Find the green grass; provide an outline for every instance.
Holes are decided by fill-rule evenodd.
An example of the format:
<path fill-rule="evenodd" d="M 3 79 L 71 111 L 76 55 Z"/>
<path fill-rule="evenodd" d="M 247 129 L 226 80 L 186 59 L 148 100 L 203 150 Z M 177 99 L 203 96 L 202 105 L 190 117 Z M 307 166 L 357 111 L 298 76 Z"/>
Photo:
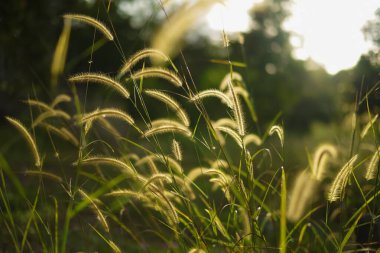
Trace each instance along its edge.
<path fill-rule="evenodd" d="M 67 99 L 53 108 L 49 103 L 28 103 L 33 116 L 24 130 L 17 126 L 12 133 L 16 135 L 21 132 L 25 141 L 9 138 L 10 148 L 29 144 L 31 150 L 26 169 L 16 164 L 8 164 L 6 151 L 1 155 L 0 172 L 0 203 L 1 248 L 11 252 L 61 252 L 88 251 L 111 252 L 309 252 L 341 252 L 356 249 L 355 228 L 360 225 L 360 218 L 366 213 L 372 214 L 372 221 L 377 222 L 379 205 L 375 205 L 378 194 L 378 163 L 375 180 L 364 180 L 363 173 L 368 167 L 368 158 L 377 152 L 379 125 L 378 121 L 373 121 L 366 136 L 360 136 L 359 131 L 367 126 L 357 123 L 351 129 L 339 123 L 340 131 L 353 134 L 334 147 L 338 150 L 338 157 L 330 157 L 325 169 L 330 172 L 319 180 L 319 185 L 313 189 L 313 197 L 307 195 L 300 219 L 289 221 L 289 202 L 297 195 L 302 199 L 302 192 L 289 191 L 295 183 L 295 171 L 287 166 L 287 149 L 291 148 L 288 143 L 286 131 L 282 126 L 280 114 L 268 125 L 260 125 L 250 95 L 241 97 L 234 87 L 246 91 L 244 80 L 232 79 L 235 63 L 227 61 L 231 71 L 225 75 L 231 78 L 228 90 L 220 90 L 233 101 L 232 109 L 219 101 L 220 96 L 192 100 L 199 91 L 185 78 L 186 74 L 170 60 L 159 68 L 151 68 L 147 59 L 141 69 L 129 61 L 131 69 L 114 77 L 91 73 L 91 61 L 87 72 L 70 78 L 71 102 Z M 85 114 L 96 109 L 88 107 L 93 82 L 101 83 L 112 98 L 98 115 L 84 120 Z M 359 157 L 349 172 L 343 171 L 345 183 L 337 201 L 328 201 L 325 197 L 338 171 L 355 152 Z M 153 88 L 147 78 L 164 79 L 168 88 L 158 90 L 159 94 L 170 94 L 170 98 L 161 95 L 158 103 L 147 97 L 147 90 Z M 216 127 L 212 108 L 206 107 L 205 99 L 212 99 L 230 122 Z M 313 158 L 306 152 L 300 150 L 297 155 L 305 157 L 305 170 L 312 173 Z M 126 113 L 113 109 L 113 98 L 117 99 L 121 91 Z M 260 140 L 255 144 L 246 145 L 245 140 L 250 133 Z M 183 159 L 177 159 L 180 150 L 172 151 L 173 140 L 179 143 Z M 84 89 L 75 86 L 78 79 L 85 84 L 85 95 L 81 93 Z M 54 57 L 61 57 L 67 50 L 58 49 Z M 112 36 L 105 26 L 100 26 L 104 35 Z M 253 126 L 265 129 L 263 133 L 253 132 Z M 375 117 L 367 105 L 369 122 Z M 61 42 L 69 39 L 61 38 L 57 47 L 68 48 Z M 152 126 L 156 119 L 170 119 L 157 124 Z M 34 162 L 32 157 L 41 157 L 41 164 Z M 35 119 L 48 111 L 50 116 Z M 192 112 L 187 125 L 187 110 Z M 64 66 L 55 66 L 51 68 L 62 70 Z M 92 43 L 91 57 L 96 47 Z M 64 64 L 55 59 L 54 64 Z M 123 121 L 111 119 L 116 116 Z M 70 117 L 61 117 L 63 112 Z M 317 145 L 309 150 L 317 150 Z"/>

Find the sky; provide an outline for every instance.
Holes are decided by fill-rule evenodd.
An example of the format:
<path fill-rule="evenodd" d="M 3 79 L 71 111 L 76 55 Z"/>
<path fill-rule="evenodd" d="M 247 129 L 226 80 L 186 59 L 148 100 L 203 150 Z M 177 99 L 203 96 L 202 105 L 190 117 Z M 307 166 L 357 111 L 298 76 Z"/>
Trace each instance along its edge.
<path fill-rule="evenodd" d="M 334 74 L 341 70 L 353 67 L 357 62 L 361 54 L 367 52 L 371 45 L 364 40 L 364 36 L 361 30 L 364 24 L 369 20 L 374 18 L 375 9 L 380 8 L 380 0 L 293 0 L 291 7 L 292 16 L 284 23 L 284 28 L 292 33 L 291 42 L 295 48 L 293 53 L 295 58 L 305 60 L 310 58 L 324 67 L 330 74 Z M 248 14 L 248 10 L 255 4 L 262 0 L 227 0 L 223 6 L 219 4 L 213 7 L 207 16 L 207 22 L 211 29 L 218 30 L 224 30 L 230 33 L 249 30 L 250 20 Z"/>

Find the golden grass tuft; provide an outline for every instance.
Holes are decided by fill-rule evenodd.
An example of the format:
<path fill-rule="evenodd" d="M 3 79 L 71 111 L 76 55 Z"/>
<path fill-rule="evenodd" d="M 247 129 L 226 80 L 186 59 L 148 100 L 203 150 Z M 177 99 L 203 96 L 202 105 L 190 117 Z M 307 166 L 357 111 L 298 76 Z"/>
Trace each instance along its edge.
<path fill-rule="evenodd" d="M 172 179 L 168 174 L 162 173 L 158 173 L 153 175 L 145 182 L 140 191 L 144 191 L 150 184 L 154 184 L 155 181 L 161 181 L 159 182 L 165 181 L 169 183 L 172 183 Z"/>
<path fill-rule="evenodd" d="M 228 82 L 228 85 L 229 89 L 233 102 L 233 108 L 234 118 L 237 124 L 238 128 L 238 132 L 240 136 L 244 136 L 245 134 L 245 125 L 243 113 L 243 110 L 242 110 L 239 98 L 236 93 L 232 84 L 232 82 Z"/>
<path fill-rule="evenodd" d="M 5 118 L 21 133 L 27 142 L 31 150 L 34 157 L 36 167 L 40 167 L 41 165 L 41 161 L 37 147 L 35 140 L 34 140 L 29 132 L 23 124 L 19 121 L 10 117 L 6 116 Z"/>
<path fill-rule="evenodd" d="M 66 60 L 67 52 L 70 38 L 71 28 L 71 20 L 69 19 L 65 19 L 64 22 L 64 26 L 57 43 L 54 53 L 51 66 L 51 83 L 53 90 L 55 90 L 58 84 L 58 77 L 63 73 Z"/>
<path fill-rule="evenodd" d="M 328 162 L 329 162 L 329 158 L 334 159 L 338 158 L 337 157 L 337 151 L 336 147 L 330 144 L 323 144 L 318 146 L 318 147 L 314 153 L 313 160 L 312 175 L 316 180 L 321 181 L 324 177 Z"/>
<path fill-rule="evenodd" d="M 65 94 L 61 94 L 59 95 L 54 99 L 50 105 L 51 108 L 54 108 L 59 104 L 63 102 L 71 102 L 71 97 Z"/>
<path fill-rule="evenodd" d="M 135 124 L 134 120 L 130 115 L 119 109 L 113 108 L 106 108 L 102 109 L 97 109 L 91 112 L 85 114 L 81 117 L 80 122 L 81 123 L 88 123 L 91 125 L 93 121 L 99 119 L 103 119 L 107 117 L 116 118 L 124 121 L 135 128 L 139 133 L 143 133 L 142 132 Z M 89 128 L 89 126 L 86 127 Z M 89 130 L 88 128 L 87 131 Z"/>
<path fill-rule="evenodd" d="M 185 4 L 171 16 L 168 19 L 154 36 L 152 40 L 152 47 L 158 50 L 171 57 L 179 52 L 182 39 L 185 34 L 199 17 L 199 15 L 205 13 L 211 6 L 220 0 L 198 0 L 192 5 L 188 2 Z M 157 61 L 153 61 L 157 64 L 162 63 Z"/>
<path fill-rule="evenodd" d="M 30 106 L 32 106 L 37 107 L 46 111 L 50 111 L 54 109 L 53 108 L 45 103 L 37 100 L 29 99 L 25 101 L 22 101 Z"/>
<path fill-rule="evenodd" d="M 119 72 L 121 74 L 123 74 L 130 70 L 133 66 L 143 59 L 147 57 L 158 57 L 163 60 L 166 61 L 170 61 L 170 58 L 166 55 L 160 51 L 156 49 L 152 48 L 149 48 L 139 51 L 133 55 L 124 63 Z"/>
<path fill-rule="evenodd" d="M 244 136 L 243 140 L 244 146 L 247 146 L 252 143 L 256 145 L 256 146 L 260 146 L 262 144 L 262 140 L 261 139 L 258 135 L 252 134 L 246 134 L 248 135 Z"/>
<path fill-rule="evenodd" d="M 128 99 L 130 95 L 127 89 L 126 89 L 118 82 L 112 78 L 103 74 L 99 73 L 81 73 L 70 77 L 68 80 L 69 82 L 78 83 L 82 83 L 93 82 L 101 84 L 109 87 L 113 89 L 123 96 L 124 97 Z"/>
<path fill-rule="evenodd" d="M 47 130 L 64 139 L 68 141 L 75 146 L 79 146 L 79 142 L 77 138 L 67 129 L 64 127 L 62 127 L 58 128 L 50 124 L 45 123 L 41 123 L 40 126 L 44 127 Z"/>
<path fill-rule="evenodd" d="M 284 132 L 282 127 L 278 125 L 275 125 L 271 127 L 269 131 L 269 135 L 271 135 L 276 134 L 278 137 L 280 141 L 282 148 L 284 145 Z"/>
<path fill-rule="evenodd" d="M 370 161 L 367 167 L 366 173 L 365 176 L 366 180 L 370 180 L 375 178 L 378 170 L 378 167 L 380 155 L 380 146 L 374 153 L 372 156 Z"/>
<path fill-rule="evenodd" d="M 101 32 L 107 39 L 111 41 L 113 40 L 113 36 L 109 29 L 102 23 L 100 21 L 93 18 L 89 16 L 80 14 L 66 14 L 62 16 L 66 19 L 78 21 L 92 26 Z"/>
<path fill-rule="evenodd" d="M 312 174 L 306 171 L 302 171 L 297 177 L 294 183 L 293 182 L 293 187 L 290 193 L 288 209 L 286 215 L 288 220 L 292 222 L 296 222 L 303 217 L 308 205 L 311 204 L 314 195 L 319 183 Z"/>
<path fill-rule="evenodd" d="M 24 172 L 24 175 L 31 176 L 40 176 L 48 178 L 55 181 L 59 183 L 62 183 L 63 181 L 64 180 L 60 177 L 52 173 L 47 172 L 43 171 L 35 170 L 28 170 Z"/>
<path fill-rule="evenodd" d="M 150 68 L 145 68 L 138 71 L 132 74 L 131 79 L 136 80 L 141 78 L 145 78 L 156 77 L 166 79 L 177 87 L 181 87 L 183 82 L 179 76 L 173 72 L 169 70 L 161 68 L 152 67 Z"/>
<path fill-rule="evenodd" d="M 149 163 L 149 161 L 158 161 L 168 167 L 169 171 L 172 170 L 176 172 L 177 174 L 182 175 L 183 171 L 183 169 L 181 165 L 176 161 L 170 157 L 168 156 L 163 155 L 159 155 L 155 154 L 157 155 L 148 155 L 139 160 L 136 164 L 136 166 L 140 166 L 146 163 Z"/>
<path fill-rule="evenodd" d="M 188 116 L 186 112 L 185 111 L 176 100 L 167 94 L 158 90 L 153 90 L 149 89 L 144 91 L 144 93 L 150 96 L 159 100 L 164 103 L 175 112 L 178 117 L 182 121 L 184 125 L 188 127 L 190 125 L 190 121 Z"/>
<path fill-rule="evenodd" d="M 365 126 L 361 132 L 360 137 L 363 139 L 367 134 L 370 128 L 374 125 L 378 118 L 378 114 L 377 113 L 374 117 L 373 116 L 371 120 L 370 118 L 370 120 Z"/>
<path fill-rule="evenodd" d="M 180 144 L 174 139 L 173 138 L 172 145 L 172 152 L 177 161 L 182 161 L 182 152 Z"/>
<path fill-rule="evenodd" d="M 49 118 L 61 118 L 65 120 L 70 120 L 71 116 L 67 113 L 61 110 L 50 110 L 42 113 L 35 119 L 32 125 L 32 127 L 37 127 L 35 126 L 39 125 Z"/>
<path fill-rule="evenodd" d="M 213 127 L 215 128 L 220 126 L 229 127 L 233 129 L 237 129 L 238 128 L 237 123 L 233 120 L 229 118 L 222 118 L 212 123 Z"/>
<path fill-rule="evenodd" d="M 192 133 L 188 128 L 184 126 L 182 127 L 170 125 L 160 125 L 162 126 L 155 127 L 148 130 L 143 133 L 142 137 L 150 137 L 153 135 L 163 134 L 168 133 L 177 133 L 183 135 L 187 137 L 191 137 Z"/>
<path fill-rule="evenodd" d="M 228 127 L 218 126 L 219 127 L 215 127 L 215 129 L 223 132 L 227 134 L 233 138 L 238 145 L 242 148 L 243 148 L 243 141 L 240 135 L 234 130 Z"/>
<path fill-rule="evenodd" d="M 344 191 L 345 188 L 349 178 L 354 168 L 354 165 L 358 157 L 358 155 L 354 155 L 341 169 L 335 178 L 329 190 L 328 197 L 327 196 L 328 201 L 333 202 L 337 200 L 342 199 Z"/>
<path fill-rule="evenodd" d="M 110 157 L 94 156 L 92 157 L 86 158 L 81 160 L 74 163 L 74 165 L 97 165 L 104 164 L 113 166 L 119 169 L 128 175 L 135 176 L 137 176 L 137 174 L 133 168 L 122 161 L 118 159 Z"/>
<path fill-rule="evenodd" d="M 228 83 L 230 83 L 234 84 L 234 82 L 242 82 L 243 79 L 241 75 L 237 72 L 232 72 L 227 74 L 226 74 L 224 78 L 222 80 L 219 86 L 220 91 L 221 90 L 224 90 L 228 88 Z"/>
<path fill-rule="evenodd" d="M 202 91 L 195 95 L 190 98 L 190 102 L 191 100 L 192 102 L 202 100 L 203 98 L 210 97 L 215 97 L 220 99 L 222 103 L 226 104 L 229 108 L 233 108 L 233 103 L 227 95 L 220 91 L 215 89 L 210 89 Z"/>
<path fill-rule="evenodd" d="M 81 189 L 78 189 L 78 191 L 83 198 L 90 202 L 91 205 L 96 214 L 98 219 L 99 219 L 100 223 L 104 229 L 105 231 L 109 232 L 109 226 L 104 215 L 103 215 L 101 211 L 93 199 L 86 193 Z"/>

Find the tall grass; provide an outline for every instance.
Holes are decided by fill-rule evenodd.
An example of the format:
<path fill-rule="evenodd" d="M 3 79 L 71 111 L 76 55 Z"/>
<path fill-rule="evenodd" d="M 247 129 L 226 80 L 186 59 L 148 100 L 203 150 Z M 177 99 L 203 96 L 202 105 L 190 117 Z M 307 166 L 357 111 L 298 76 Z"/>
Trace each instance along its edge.
<path fill-rule="evenodd" d="M 29 127 L 10 117 L 6 118 L 22 135 L 31 149 L 36 170 L 25 169 L 23 179 L 16 173 L 17 165 L 10 165 L 1 157 L 0 176 L 1 224 L 10 243 L 5 250 L 17 252 L 55 252 L 103 250 L 118 252 L 164 252 L 291 252 L 295 251 L 328 252 L 352 250 L 360 246 L 355 243 L 354 231 L 365 211 L 372 215 L 372 222 L 377 221 L 378 206 L 371 208 L 378 194 L 379 149 L 377 139 L 379 129 L 376 114 L 364 128 L 357 143 L 354 136 L 349 149 L 325 144 L 318 147 L 304 172 L 294 180 L 295 170 L 285 166 L 286 130 L 274 119 L 263 135 L 252 131 L 252 124 L 260 124 L 251 104 L 240 104 L 240 97 L 250 102 L 249 94 L 242 84 L 244 78 L 231 67 L 231 71 L 214 83 L 220 83 L 220 88 L 196 92 L 167 55 L 173 53 L 162 44 L 163 34 L 153 43 L 165 48 L 164 52 L 148 48 L 133 55 L 120 68 L 118 78 L 91 72 L 75 74 L 68 78 L 69 83 L 99 83 L 123 96 L 127 111 L 110 107 L 93 109 L 78 106 L 78 90 L 72 85 L 72 97 L 62 94 L 49 103 L 29 99 L 26 104 L 39 110 Z M 110 40 L 114 38 L 105 26 L 93 18 L 77 14 L 68 14 L 63 18 L 87 23 L 98 29 Z M 207 112 L 213 108 L 207 108 L 203 102 L 206 97 L 215 97 L 226 104 L 224 116 L 217 118 Z M 135 63 L 155 55 L 171 63 L 169 67 L 144 66 L 135 70 Z M 145 88 L 145 78 L 160 79 L 170 85 L 172 97 L 166 90 Z M 34 134 L 36 126 L 44 127 L 50 143 L 43 148 L 38 147 Z M 361 207 L 355 212 L 350 211 L 351 199 L 358 195 L 355 191 L 359 191 Z M 77 240 L 82 237 L 100 238 L 96 245 L 80 244 Z M 21 181 L 37 182 L 36 192 L 33 197 Z M 15 215 L 19 211 L 13 203 L 15 196 L 24 202 L 22 215 Z M 375 146 L 371 154 L 361 149 L 360 143 L 368 141 Z M 57 75 L 64 69 L 54 56 L 52 71 Z M 55 54 L 63 55 L 66 47 L 60 37 Z M 76 108 L 75 112 L 58 108 L 64 102 Z M 361 168 L 368 168 L 365 177 L 370 182 L 359 180 Z M 202 5 L 198 4 L 188 10 L 199 12 Z M 354 148 L 359 153 L 344 161 Z M 145 95 L 160 101 L 157 105 L 148 100 Z M 169 45 L 178 39 L 179 34 L 173 34 Z M 186 113 L 190 109 L 197 112 L 197 116 Z M 251 113 L 247 119 L 243 111 L 248 109 Z M 160 108 L 161 114 L 154 114 L 155 108 Z M 168 25 L 179 17 L 168 20 Z M 267 138 L 273 134 L 279 139 Z M 358 132 L 356 123 L 353 132 Z M 46 133 L 37 131 L 42 137 Z M 300 151 L 299 155 L 309 156 Z M 71 144 L 65 147 L 65 141 Z"/>

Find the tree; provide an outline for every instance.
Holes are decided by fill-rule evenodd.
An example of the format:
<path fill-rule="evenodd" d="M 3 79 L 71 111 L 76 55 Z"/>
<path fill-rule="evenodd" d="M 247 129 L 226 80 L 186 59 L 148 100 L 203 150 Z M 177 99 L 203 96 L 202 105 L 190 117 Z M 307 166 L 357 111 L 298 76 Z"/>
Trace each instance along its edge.
<path fill-rule="evenodd" d="M 252 9 L 251 14 L 253 25 L 252 30 L 244 34 L 244 41 L 243 52 L 246 58 L 247 68 L 245 72 L 249 90 L 254 97 L 255 104 L 258 111 L 259 118 L 263 124 L 271 121 L 277 113 L 282 112 L 285 117 L 287 126 L 297 130 L 307 130 L 309 125 L 313 120 L 328 121 L 334 117 L 336 108 L 333 96 L 335 88 L 331 82 L 331 78 L 321 67 L 309 68 L 310 62 L 297 60 L 293 58 L 292 53 L 293 48 L 290 42 L 290 32 L 284 30 L 282 25 L 285 20 L 290 14 L 289 10 L 290 0 L 265 0 L 261 4 L 257 5 Z M 237 59 L 242 58 L 240 46 L 235 44 L 232 49 L 232 58 Z"/>

